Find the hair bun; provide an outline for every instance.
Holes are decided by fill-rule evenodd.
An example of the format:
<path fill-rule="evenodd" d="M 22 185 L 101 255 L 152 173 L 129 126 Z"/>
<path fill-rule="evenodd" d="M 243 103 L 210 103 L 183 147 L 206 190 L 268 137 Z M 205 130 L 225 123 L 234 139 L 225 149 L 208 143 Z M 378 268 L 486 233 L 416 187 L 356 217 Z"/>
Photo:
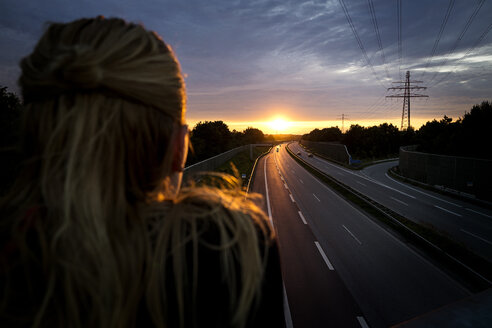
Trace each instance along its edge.
<path fill-rule="evenodd" d="M 75 46 L 69 49 L 65 49 L 61 50 L 56 58 L 53 62 L 53 67 L 54 73 L 59 82 L 69 89 L 73 88 L 82 89 L 93 89 L 99 87 L 102 81 L 103 77 L 102 69 L 99 64 L 94 58 L 95 57 L 92 52 L 88 47 L 79 46 Z"/>

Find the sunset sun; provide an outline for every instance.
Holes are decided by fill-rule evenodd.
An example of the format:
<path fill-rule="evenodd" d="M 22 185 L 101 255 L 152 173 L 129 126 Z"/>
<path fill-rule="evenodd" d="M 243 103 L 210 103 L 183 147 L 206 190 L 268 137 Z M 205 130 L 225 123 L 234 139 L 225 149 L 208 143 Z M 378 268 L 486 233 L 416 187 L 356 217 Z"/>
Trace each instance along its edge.
<path fill-rule="evenodd" d="M 283 132 L 290 127 L 291 123 L 283 118 L 276 118 L 268 123 L 270 129 L 276 133 L 281 132 Z"/>

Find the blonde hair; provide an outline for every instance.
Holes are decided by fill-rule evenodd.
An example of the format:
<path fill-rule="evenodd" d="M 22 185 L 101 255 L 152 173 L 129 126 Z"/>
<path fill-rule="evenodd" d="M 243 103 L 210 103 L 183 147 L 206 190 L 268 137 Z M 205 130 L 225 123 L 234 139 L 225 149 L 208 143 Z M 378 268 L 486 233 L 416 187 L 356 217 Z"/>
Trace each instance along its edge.
<path fill-rule="evenodd" d="M 198 247 L 218 253 L 223 279 L 229 287 L 231 305 L 229 309 L 231 326 L 244 327 L 259 297 L 265 262 L 268 242 L 272 240 L 272 232 L 263 213 L 253 202 L 244 200 L 232 177 L 224 177 L 232 185 L 225 188 L 199 187 L 184 188 L 178 196 L 169 195 L 172 155 L 170 146 L 174 129 L 185 122 L 185 90 L 181 70 L 172 50 L 154 33 L 122 20 L 99 18 L 82 19 L 66 24 L 51 24 L 30 56 L 21 60 L 22 74 L 20 82 L 26 107 L 20 148 L 25 157 L 21 174 L 14 187 L 0 203 L 3 235 L 9 235 L 19 254 L 14 262 L 3 258 L 1 275 L 12 284 L 26 284 L 33 311 L 23 313 L 23 319 L 34 327 L 56 326 L 131 327 L 136 325 L 142 303 L 156 327 L 196 325 L 196 305 L 199 271 Z M 7 315 L 17 291 L 7 282 L 3 287 L 2 317 Z M 16 267 L 27 274 L 24 280 L 9 275 Z"/>

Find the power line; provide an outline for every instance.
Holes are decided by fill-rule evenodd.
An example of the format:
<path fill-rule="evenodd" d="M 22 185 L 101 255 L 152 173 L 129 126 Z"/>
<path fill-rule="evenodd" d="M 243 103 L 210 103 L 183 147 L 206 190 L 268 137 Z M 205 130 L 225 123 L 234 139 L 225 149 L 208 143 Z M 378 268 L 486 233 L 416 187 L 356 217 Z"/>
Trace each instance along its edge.
<path fill-rule="evenodd" d="M 364 111 L 361 113 L 365 113 L 365 115 L 361 116 L 363 117 L 358 119 L 361 120 L 368 118 L 370 116 L 379 109 L 379 107 L 384 101 L 382 102 L 380 101 L 385 99 L 385 94 L 384 94 L 378 98 L 375 102 Z"/>
<path fill-rule="evenodd" d="M 486 0 L 479 0 L 475 9 L 471 15 L 468 19 L 465 25 L 454 44 L 450 51 L 445 55 L 445 57 L 449 57 L 456 49 L 458 45 L 467 31 L 477 15 L 485 1 Z M 439 68 L 443 66 L 447 63 L 448 59 L 449 58 L 445 58 L 442 63 L 438 66 L 437 67 Z M 434 80 L 440 71 L 436 71 L 435 73 L 429 82 L 429 84 Z"/>
<path fill-rule="evenodd" d="M 402 9 L 401 0 L 397 0 L 397 9 L 398 29 L 398 50 L 399 66 L 398 71 L 399 69 L 399 76 L 401 81 L 402 77 L 401 73 L 402 55 Z"/>
<path fill-rule="evenodd" d="M 464 55 L 456 61 L 454 67 L 453 65 L 453 69 L 448 71 L 441 79 L 430 86 L 431 87 L 435 86 L 435 85 L 439 84 L 447 78 L 447 76 L 457 68 L 459 62 L 460 62 L 465 58 L 471 53 L 472 53 L 475 48 L 479 45 L 484 38 L 485 38 L 492 28 L 492 23 L 490 23 L 483 33 L 481 35 L 478 40 L 474 43 L 472 47 L 470 47 Z"/>
<path fill-rule="evenodd" d="M 369 7 L 372 18 L 372 20 L 376 35 L 380 52 L 381 52 L 381 56 L 386 75 L 389 80 L 389 75 L 387 67 L 386 62 L 385 54 L 384 53 L 381 39 L 378 25 L 376 16 L 375 11 L 374 5 L 372 0 L 368 0 Z"/>
<path fill-rule="evenodd" d="M 445 27 L 447 23 L 452 10 L 453 9 L 455 0 L 450 0 L 446 12 L 443 22 L 442 22 L 437 36 L 432 49 L 431 54 L 425 66 L 424 70 L 421 75 L 422 80 L 428 67 L 434 56 L 443 33 Z"/>
<path fill-rule="evenodd" d="M 383 87 L 385 87 L 383 82 L 381 80 L 376 73 L 374 68 L 370 60 L 369 59 L 366 51 L 354 25 L 347 8 L 343 0 L 339 0 L 339 2 L 345 15 L 347 20 L 356 40 L 364 58 L 369 66 L 374 76 L 379 82 Z"/>

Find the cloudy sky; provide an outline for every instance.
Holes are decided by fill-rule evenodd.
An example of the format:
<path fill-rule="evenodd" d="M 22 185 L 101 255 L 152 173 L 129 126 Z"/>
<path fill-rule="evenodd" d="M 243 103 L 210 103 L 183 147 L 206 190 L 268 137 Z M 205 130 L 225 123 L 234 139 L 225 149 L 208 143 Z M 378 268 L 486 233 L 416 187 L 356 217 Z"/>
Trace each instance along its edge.
<path fill-rule="evenodd" d="M 492 98 L 492 0 L 402 0 L 399 20 L 397 0 L 330 0 L 326 1 L 280 0 L 183 0 L 179 1 L 151 0 L 144 1 L 116 0 L 1 0 L 0 8 L 0 83 L 17 93 L 16 81 L 19 75 L 18 61 L 30 52 L 43 31 L 43 24 L 48 21 L 65 22 L 78 18 L 100 15 L 108 17 L 116 16 L 142 23 L 162 36 L 175 50 L 185 73 L 188 93 L 188 119 L 191 124 L 201 120 L 223 120 L 233 129 L 241 130 L 248 126 L 260 127 L 266 133 L 282 132 L 266 123 L 280 117 L 293 122 L 285 132 L 308 132 L 315 127 L 341 126 L 343 113 L 345 129 L 351 124 L 371 125 L 386 122 L 401 126 L 402 100 L 385 98 L 395 93 L 387 90 L 409 70 L 412 80 L 421 80 L 428 89 L 413 91 L 430 97 L 411 99 L 411 125 L 418 127 L 427 121 L 447 115 L 456 119 L 475 104 Z"/>

